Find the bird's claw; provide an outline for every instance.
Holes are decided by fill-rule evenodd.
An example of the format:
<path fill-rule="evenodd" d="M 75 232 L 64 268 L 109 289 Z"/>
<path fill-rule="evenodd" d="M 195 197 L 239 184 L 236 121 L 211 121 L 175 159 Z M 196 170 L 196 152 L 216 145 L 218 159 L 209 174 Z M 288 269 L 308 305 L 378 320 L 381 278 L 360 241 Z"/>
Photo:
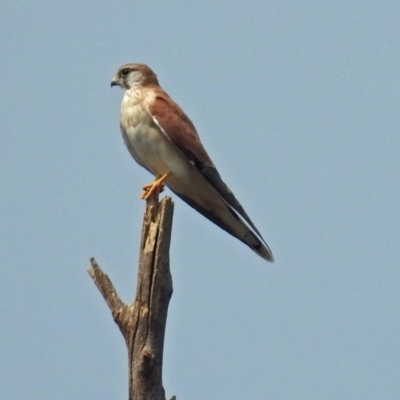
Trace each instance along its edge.
<path fill-rule="evenodd" d="M 153 181 L 152 183 L 144 185 L 143 188 L 144 192 L 141 194 L 141 198 L 144 200 L 148 201 L 152 196 L 157 196 L 165 189 L 165 185 L 164 183 L 166 179 L 170 176 L 170 172 Z"/>

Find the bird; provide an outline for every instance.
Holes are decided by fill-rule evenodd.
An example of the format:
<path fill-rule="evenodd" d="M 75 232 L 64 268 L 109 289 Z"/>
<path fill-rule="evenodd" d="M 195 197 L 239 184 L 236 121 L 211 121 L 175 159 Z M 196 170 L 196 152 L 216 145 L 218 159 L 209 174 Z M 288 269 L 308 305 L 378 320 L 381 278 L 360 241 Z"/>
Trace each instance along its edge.
<path fill-rule="evenodd" d="M 179 105 L 161 88 L 157 76 L 150 67 L 144 64 L 132 63 L 120 66 L 111 82 L 111 87 L 120 86 L 124 92 L 121 107 L 120 128 L 126 147 L 136 162 L 154 175 L 155 179 L 152 183 L 143 186 L 142 198 L 147 201 L 153 196 L 158 195 L 165 185 L 186 203 L 221 228 L 248 246 L 262 258 L 270 262 L 275 261 L 272 252 L 256 227 L 232 192 L 222 179 L 216 167 L 203 146 L 194 125 Z"/>

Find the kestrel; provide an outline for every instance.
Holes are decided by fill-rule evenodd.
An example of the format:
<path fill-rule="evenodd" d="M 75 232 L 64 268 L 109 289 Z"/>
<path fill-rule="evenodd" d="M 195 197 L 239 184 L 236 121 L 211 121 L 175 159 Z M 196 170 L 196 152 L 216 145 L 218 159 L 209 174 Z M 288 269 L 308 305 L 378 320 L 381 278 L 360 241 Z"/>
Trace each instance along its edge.
<path fill-rule="evenodd" d="M 126 64 L 119 68 L 111 83 L 111 86 L 120 86 L 124 91 L 121 107 L 120 127 L 126 146 L 136 162 L 155 176 L 155 181 L 143 187 L 144 191 L 142 198 L 146 200 L 161 191 L 165 184 L 177 195 L 192 207 L 221 228 L 247 245 L 261 257 L 272 262 L 274 258 L 270 249 L 254 224 L 223 180 L 203 146 L 192 122 L 184 112 L 160 86 L 156 74 L 145 64 Z"/>

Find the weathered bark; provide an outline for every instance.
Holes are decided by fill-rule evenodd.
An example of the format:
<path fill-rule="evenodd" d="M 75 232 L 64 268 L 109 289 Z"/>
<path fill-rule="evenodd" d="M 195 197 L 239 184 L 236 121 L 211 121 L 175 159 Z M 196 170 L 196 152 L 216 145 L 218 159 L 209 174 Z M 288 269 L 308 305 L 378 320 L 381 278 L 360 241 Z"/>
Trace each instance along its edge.
<path fill-rule="evenodd" d="M 169 248 L 171 236 L 173 209 L 173 201 L 167 197 L 158 204 L 158 198 L 154 197 L 148 201 L 145 212 L 142 232 L 136 297 L 134 303 L 129 305 L 122 302 L 108 276 L 102 272 L 94 258 L 90 259 L 92 267 L 88 271 L 107 303 L 112 313 L 114 320 L 119 327 L 125 339 L 128 351 L 129 367 L 129 400 L 165 400 L 165 393 L 162 384 L 162 368 L 164 339 L 168 307 L 172 292 L 172 279 L 169 266 Z"/>

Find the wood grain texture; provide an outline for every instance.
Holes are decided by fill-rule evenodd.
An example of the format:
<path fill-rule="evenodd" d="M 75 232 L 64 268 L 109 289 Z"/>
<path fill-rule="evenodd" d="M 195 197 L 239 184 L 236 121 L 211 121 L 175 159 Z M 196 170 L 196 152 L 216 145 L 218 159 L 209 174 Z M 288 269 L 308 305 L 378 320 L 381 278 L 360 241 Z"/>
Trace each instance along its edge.
<path fill-rule="evenodd" d="M 103 273 L 93 257 L 91 261 L 91 267 L 88 271 L 108 305 L 115 321 L 123 334 L 128 349 L 129 371 L 129 400 L 165 400 L 165 394 L 162 382 L 162 372 L 164 339 L 169 301 L 172 294 L 172 279 L 169 266 L 169 249 L 171 237 L 173 210 L 173 201 L 167 197 L 160 202 L 154 197 L 147 202 L 143 223 L 136 295 L 135 301 L 130 305 L 122 302 L 107 275 Z"/>

